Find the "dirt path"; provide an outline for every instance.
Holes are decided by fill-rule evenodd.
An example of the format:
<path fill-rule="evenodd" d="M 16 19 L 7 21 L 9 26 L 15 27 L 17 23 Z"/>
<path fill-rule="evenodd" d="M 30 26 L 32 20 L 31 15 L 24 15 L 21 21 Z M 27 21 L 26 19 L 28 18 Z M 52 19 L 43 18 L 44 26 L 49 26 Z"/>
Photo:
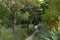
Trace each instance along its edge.
<path fill-rule="evenodd" d="M 24 40 L 32 40 L 34 35 L 35 35 L 36 31 L 37 32 L 39 31 L 37 30 L 33 32 L 32 35 L 31 35 Z"/>
<path fill-rule="evenodd" d="M 35 26 L 35 30 L 36 29 L 30 36 L 25 39 L 26 40 L 32 40 L 34 35 L 35 35 L 36 32 L 38 32 L 38 28 L 37 30 L 38 26 Z"/>
<path fill-rule="evenodd" d="M 25 40 L 32 40 L 32 39 L 34 35 L 34 32 L 33 34 L 26 38 Z"/>

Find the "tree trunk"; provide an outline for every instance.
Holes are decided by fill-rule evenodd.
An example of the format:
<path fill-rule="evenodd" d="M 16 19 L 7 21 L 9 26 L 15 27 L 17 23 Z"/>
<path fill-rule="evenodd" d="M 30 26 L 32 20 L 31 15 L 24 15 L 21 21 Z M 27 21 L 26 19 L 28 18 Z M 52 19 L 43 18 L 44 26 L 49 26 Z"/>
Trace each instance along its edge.
<path fill-rule="evenodd" d="M 13 12 L 13 20 L 12 18 L 13 22 L 12 21 L 13 24 L 13 34 L 15 32 L 16 26 L 16 12 Z"/>

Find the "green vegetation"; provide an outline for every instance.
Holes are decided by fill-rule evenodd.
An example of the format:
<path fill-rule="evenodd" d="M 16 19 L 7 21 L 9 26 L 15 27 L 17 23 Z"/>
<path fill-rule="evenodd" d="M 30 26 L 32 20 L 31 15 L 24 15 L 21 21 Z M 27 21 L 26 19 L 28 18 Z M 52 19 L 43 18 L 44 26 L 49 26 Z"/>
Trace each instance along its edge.
<path fill-rule="evenodd" d="M 41 0 L 43 1 L 39 0 L 1 0 L 0 3 L 0 40 L 25 40 L 25 39 L 33 34 L 34 34 L 33 38 L 30 39 L 35 40 L 60 40 L 59 36 L 60 38 L 60 28 L 59 30 L 60 26 L 60 17 L 59 19 L 60 15 L 60 0 L 43 0 L 45 1 Z M 38 28 L 34 28 L 37 27 L 38 26 Z"/>

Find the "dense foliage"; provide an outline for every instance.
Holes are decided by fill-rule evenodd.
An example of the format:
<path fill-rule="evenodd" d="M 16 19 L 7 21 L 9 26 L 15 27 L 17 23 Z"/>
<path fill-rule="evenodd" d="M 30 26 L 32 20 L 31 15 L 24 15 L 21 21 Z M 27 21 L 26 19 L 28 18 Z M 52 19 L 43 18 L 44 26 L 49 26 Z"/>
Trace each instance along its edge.
<path fill-rule="evenodd" d="M 26 38 L 27 37 L 34 33 L 35 32 L 34 37 L 33 35 L 33 40 L 60 40 L 59 38 L 60 36 L 59 37 L 60 33 L 59 34 L 60 30 L 58 30 L 60 24 L 59 24 L 60 10 L 60 0 L 41 0 L 43 1 L 39 0 L 1 0 L 0 3 L 0 40 L 25 40 Z M 17 17 L 15 17 L 16 21 L 15 19 L 16 22 L 15 27 L 16 25 L 15 29 L 16 28 L 14 32 L 14 34 L 12 29 L 13 27 L 14 14 L 15 16 Z M 37 24 L 38 28 L 36 30 L 35 27 Z M 36 32 L 34 31 L 38 30 L 38 32 Z M 17 14 L 15 15 L 14 12 L 15 13 Z"/>

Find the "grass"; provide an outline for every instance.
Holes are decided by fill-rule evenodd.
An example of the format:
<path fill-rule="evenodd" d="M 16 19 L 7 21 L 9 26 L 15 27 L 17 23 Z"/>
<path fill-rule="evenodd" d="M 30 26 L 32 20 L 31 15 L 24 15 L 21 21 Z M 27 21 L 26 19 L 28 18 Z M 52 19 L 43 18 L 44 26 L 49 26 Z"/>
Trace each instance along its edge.
<path fill-rule="evenodd" d="M 0 29 L 0 40 L 25 40 L 25 39 L 29 35 L 29 33 L 32 33 L 34 31 L 26 28 L 20 28 L 20 27 L 18 27 L 16 28 L 15 34 L 13 34 L 12 28 L 9 28 L 8 29 L 4 27 Z M 51 30 L 51 31 L 50 30 L 47 30 L 45 31 L 45 29 L 41 30 L 35 34 L 35 36 L 33 37 L 33 40 L 60 40 L 59 38 L 60 37 L 59 35 L 60 35 L 60 34 L 58 34 L 58 32 L 56 30 Z M 32 31 L 32 32 L 31 31 Z"/>
<path fill-rule="evenodd" d="M 60 40 L 59 36 L 60 38 L 59 34 L 60 35 L 56 30 L 48 30 L 46 31 L 40 31 L 36 34 L 35 35 L 33 38 L 33 40 Z"/>
<path fill-rule="evenodd" d="M 25 40 L 25 39 L 29 34 L 27 33 L 30 33 L 30 29 L 17 27 L 15 33 L 13 34 L 12 28 L 7 28 L 3 27 L 2 29 L 1 27 L 0 34 L 0 40 Z M 31 29 L 31 31 L 32 31 L 32 30 Z"/>
<path fill-rule="evenodd" d="M 25 37 L 25 33 L 22 33 L 25 31 L 17 30 L 16 29 L 15 35 L 13 33 L 12 29 L 11 28 L 7 29 L 8 28 L 2 28 L 1 31 L 0 36 L 0 40 L 14 40 L 14 37 L 15 37 L 15 40 L 18 39 L 19 40 L 23 40 Z"/>

